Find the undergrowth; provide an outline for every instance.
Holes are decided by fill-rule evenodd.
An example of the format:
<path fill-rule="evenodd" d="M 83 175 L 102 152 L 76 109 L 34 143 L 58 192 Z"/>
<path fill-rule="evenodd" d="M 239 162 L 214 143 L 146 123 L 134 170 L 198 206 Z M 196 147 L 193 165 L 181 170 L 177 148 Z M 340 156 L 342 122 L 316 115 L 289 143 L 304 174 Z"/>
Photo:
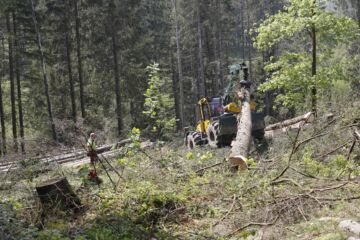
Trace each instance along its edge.
<path fill-rule="evenodd" d="M 232 173 L 226 158 L 230 148 L 213 150 L 205 146 L 189 152 L 182 144 L 182 137 L 174 136 L 172 142 L 158 142 L 147 148 L 140 148 L 139 130 L 134 130 L 130 136 L 133 142 L 122 149 L 118 156 L 112 162 L 121 177 L 109 168 L 110 174 L 117 186 L 116 192 L 103 169 L 98 172 L 104 182 L 99 186 L 87 181 L 87 167 L 67 168 L 56 165 L 42 165 L 36 162 L 21 162 L 33 168 L 14 168 L 2 179 L 0 213 L 0 239 L 74 239 L 78 240 L 125 239 L 250 239 L 255 238 L 266 239 L 345 239 L 350 235 L 337 229 L 339 220 L 347 218 L 359 220 L 360 210 L 360 169 L 359 165 L 360 153 L 359 143 L 349 152 L 354 140 L 352 129 L 358 110 L 344 110 L 335 114 L 335 121 L 321 118 L 299 130 L 290 130 L 267 142 L 267 150 L 259 152 L 253 145 L 249 171 Z M 46 211 L 42 217 L 34 189 L 37 184 L 49 178 L 65 174 L 84 206 L 81 212 Z"/>

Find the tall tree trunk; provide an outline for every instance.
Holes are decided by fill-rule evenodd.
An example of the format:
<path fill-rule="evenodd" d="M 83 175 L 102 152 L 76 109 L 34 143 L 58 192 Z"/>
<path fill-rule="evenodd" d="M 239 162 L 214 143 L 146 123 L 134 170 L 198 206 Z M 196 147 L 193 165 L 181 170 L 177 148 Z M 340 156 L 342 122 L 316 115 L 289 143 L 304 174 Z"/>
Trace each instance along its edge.
<path fill-rule="evenodd" d="M 245 52 L 246 42 L 245 31 L 244 14 L 245 10 L 244 12 L 244 4 L 243 0 L 241 2 L 240 9 L 241 21 L 242 43 L 241 42 L 242 47 L 242 57 L 244 63 L 245 61 Z"/>
<path fill-rule="evenodd" d="M 246 37 L 247 40 L 246 40 L 248 47 L 248 54 L 249 68 L 250 80 L 253 80 L 253 75 L 252 58 L 252 42 L 251 38 L 249 34 L 251 25 L 250 22 L 250 11 L 249 4 L 248 0 L 245 0 L 246 6 L 247 19 L 247 23 L 246 30 L 247 30 Z"/>
<path fill-rule="evenodd" d="M 221 91 L 221 95 L 223 94 L 224 88 L 224 80 L 222 64 L 223 64 L 222 55 L 222 38 L 223 40 L 222 33 L 222 24 L 221 17 L 223 13 L 221 6 L 221 4 L 219 0 L 217 0 L 217 3 L 219 7 L 220 12 L 219 16 L 220 16 L 218 20 L 217 18 L 217 25 L 218 23 L 217 30 L 217 41 L 218 49 L 217 47 L 218 53 L 218 62 L 219 60 L 218 66 L 219 82 L 218 84 Z"/>
<path fill-rule="evenodd" d="M 199 111 L 197 103 L 199 100 L 199 93 L 198 86 L 197 75 L 198 71 L 197 71 L 195 66 L 196 66 L 195 62 L 197 58 L 197 56 L 193 54 L 191 56 L 191 62 L 190 66 L 191 66 L 192 79 L 191 84 L 192 84 L 193 104 L 192 106 L 195 106 L 191 109 L 193 109 L 193 125 L 195 125 L 198 120 L 199 112 Z"/>
<path fill-rule="evenodd" d="M 75 95 L 74 85 L 72 71 L 71 49 L 71 46 L 69 30 L 70 29 L 68 20 L 69 14 L 68 14 L 70 10 L 69 7 L 70 2 L 66 0 L 64 0 L 65 10 L 64 17 L 65 37 L 66 56 L 67 60 L 68 75 L 70 88 L 70 93 L 72 109 L 72 117 L 74 122 L 76 122 L 77 118 L 76 104 Z"/>
<path fill-rule="evenodd" d="M 41 62 L 41 66 L 43 77 L 44 89 L 44 93 L 46 97 L 47 103 L 47 107 L 48 115 L 51 127 L 52 135 L 54 141 L 57 141 L 57 135 L 53 118 L 52 107 L 50 99 L 49 89 L 48 84 L 48 80 L 46 66 L 44 55 L 42 47 L 41 37 L 39 29 L 37 23 L 35 9 L 34 5 L 33 0 L 30 0 L 31 5 L 32 9 L 32 18 L 37 38 L 37 43 L 39 54 L 39 55 Z"/>
<path fill-rule="evenodd" d="M 215 0 L 215 6 L 213 6 L 216 10 L 215 19 L 215 23 L 213 26 L 213 35 L 214 57 L 214 61 L 216 65 L 216 75 L 213 81 L 213 95 L 221 95 L 222 93 L 218 91 L 222 89 L 221 69 L 220 50 L 220 36 L 219 32 L 220 32 L 219 28 L 221 15 L 221 11 L 220 7 L 219 0 Z"/>
<path fill-rule="evenodd" d="M 358 0 L 357 1 L 357 18 L 359 26 L 360 26 L 360 1 Z"/>
<path fill-rule="evenodd" d="M 317 54 L 317 42 L 316 29 L 315 25 L 312 25 L 311 28 L 312 48 L 312 76 L 314 81 L 313 84 L 311 91 L 312 97 L 312 110 L 315 116 L 316 118 L 317 116 L 317 88 L 316 84 L 317 66 L 317 58 L 316 60 Z M 312 15 L 315 16 L 315 14 L 316 14 L 314 10 L 316 2 L 316 0 L 313 1 Z"/>
<path fill-rule="evenodd" d="M 5 63 L 4 65 L 5 57 L 5 47 L 4 38 L 1 39 L 2 47 L 2 56 L 1 60 L 2 64 L 1 63 L 2 71 L 0 77 L 0 121 L 1 125 L 2 149 L 2 154 L 5 155 L 6 155 L 7 151 L 6 141 L 6 137 L 5 118 L 4 113 L 3 100 L 2 83 L 3 77 L 5 73 Z"/>
<path fill-rule="evenodd" d="M 9 61 L 9 67 L 10 85 L 10 89 L 11 107 L 12 125 L 13 143 L 14 147 L 14 151 L 17 152 L 18 151 L 17 132 L 17 128 L 16 109 L 15 88 L 14 72 L 13 59 L 13 35 L 10 24 L 10 15 L 8 12 L 6 15 L 6 21 L 8 36 L 8 47 L 9 51 L 8 55 Z"/>
<path fill-rule="evenodd" d="M 177 1 L 173 0 L 173 5 L 175 13 L 175 24 L 176 36 L 177 56 L 177 61 L 178 77 L 178 81 L 179 90 L 178 88 L 179 94 L 179 116 L 180 122 L 179 120 L 179 125 L 180 131 L 184 126 L 184 96 L 183 77 L 182 70 L 181 49 L 181 44 L 180 46 L 181 35 L 178 22 L 177 5 Z"/>
<path fill-rule="evenodd" d="M 25 151 L 25 146 L 24 127 L 23 119 L 22 98 L 21 88 L 20 73 L 20 60 L 19 62 L 20 54 L 20 47 L 18 41 L 17 29 L 16 16 L 15 12 L 12 13 L 13 23 L 14 39 L 15 61 L 16 83 L 17 81 L 17 98 L 18 104 L 19 120 L 20 140 L 21 150 L 24 155 Z"/>
<path fill-rule="evenodd" d="M 314 78 L 316 77 L 317 71 L 317 64 L 316 55 L 317 50 L 316 37 L 316 30 L 314 25 L 311 30 L 312 30 L 312 77 Z M 312 110 L 314 113 L 316 117 L 317 115 L 317 93 L 316 82 L 312 83 L 314 84 L 311 90 L 312 96 Z M 313 80 L 316 81 L 315 79 Z"/>
<path fill-rule="evenodd" d="M 180 96 L 178 89 L 178 81 L 179 81 L 177 72 L 176 71 L 176 67 L 174 61 L 173 55 L 171 50 L 170 49 L 169 53 L 171 65 L 172 77 L 172 86 L 174 98 L 175 111 L 176 119 L 177 119 L 176 124 L 176 128 L 179 133 L 183 128 L 181 125 L 181 121 L 180 110 L 181 107 L 179 103 L 179 94 Z"/>
<path fill-rule="evenodd" d="M 116 112 L 118 127 L 118 136 L 121 136 L 122 128 L 122 118 L 121 109 L 122 111 L 121 102 L 120 84 L 119 69 L 118 62 L 118 58 L 117 53 L 118 55 L 118 50 L 116 34 L 115 21 L 114 10 L 115 6 L 113 1 L 112 1 L 109 7 L 111 17 L 110 22 L 111 20 L 112 36 L 111 34 L 112 44 L 113 61 L 115 85 L 116 103 Z"/>
<path fill-rule="evenodd" d="M 81 25 L 78 9 L 78 0 L 73 0 L 76 20 L 75 23 L 75 28 L 77 47 L 77 54 L 78 70 L 78 74 L 80 93 L 80 102 L 81 114 L 82 118 L 85 118 L 86 114 L 85 109 L 85 99 L 84 88 L 83 75 L 82 62 L 81 43 L 80 27 Z"/>
<path fill-rule="evenodd" d="M 200 4 L 200 0 L 197 0 L 197 25 L 198 45 L 198 52 L 199 66 L 198 83 L 199 89 L 198 89 L 200 97 L 202 98 L 206 96 L 205 81 L 204 61 L 203 52 L 203 48 L 202 31 L 201 12 Z"/>

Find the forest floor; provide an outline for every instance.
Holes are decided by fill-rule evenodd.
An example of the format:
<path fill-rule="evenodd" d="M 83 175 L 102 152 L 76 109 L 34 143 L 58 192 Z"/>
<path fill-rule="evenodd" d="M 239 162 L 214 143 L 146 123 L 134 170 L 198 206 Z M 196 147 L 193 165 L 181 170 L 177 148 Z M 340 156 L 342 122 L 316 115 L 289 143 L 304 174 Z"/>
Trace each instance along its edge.
<path fill-rule="evenodd" d="M 352 220 L 360 222 L 360 143 L 355 140 L 354 133 L 360 126 L 354 120 L 359 115 L 358 110 L 344 111 L 336 114 L 334 120 L 330 121 L 320 118 L 313 124 L 298 130 L 289 130 L 270 141 L 253 144 L 249 160 L 250 170 L 232 173 L 226 160 L 231 148 L 211 149 L 205 145 L 190 152 L 183 144 L 181 136 L 174 136 L 172 142 L 157 142 L 147 148 L 140 148 L 140 141 L 135 137 L 132 143 L 123 147 L 111 162 L 122 177 L 109 169 L 111 177 L 117 185 L 115 190 L 103 169 L 98 173 L 104 182 L 99 186 L 88 181 L 88 165 L 63 165 L 23 160 L 20 167 L 0 175 L 0 239 L 98 239 L 250 239 L 347 239 L 355 234 L 342 229 L 338 226 L 342 220 Z M 80 211 L 49 209 L 42 211 L 34 187 L 44 181 L 57 176 L 65 176 L 81 200 L 83 207 Z"/>

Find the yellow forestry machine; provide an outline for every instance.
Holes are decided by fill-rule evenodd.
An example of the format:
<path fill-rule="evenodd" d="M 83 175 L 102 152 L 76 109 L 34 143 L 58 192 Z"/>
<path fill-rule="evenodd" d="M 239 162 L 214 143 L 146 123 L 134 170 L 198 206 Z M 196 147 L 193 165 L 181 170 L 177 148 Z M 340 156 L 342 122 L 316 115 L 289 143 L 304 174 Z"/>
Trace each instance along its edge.
<path fill-rule="evenodd" d="M 246 87 L 250 88 L 251 83 L 248 79 L 248 69 L 244 63 L 235 65 L 230 68 L 230 75 L 233 77 L 224 92 L 224 96 L 206 97 L 199 100 L 197 106 L 200 114 L 199 118 L 200 120 L 197 125 L 195 131 L 188 131 L 189 128 L 185 128 L 185 136 L 184 140 L 186 145 L 189 149 L 193 149 L 195 146 L 209 144 L 210 147 L 217 148 L 230 145 L 232 141 L 236 136 L 237 130 L 237 114 L 241 113 L 241 109 L 240 105 L 236 103 L 232 93 L 234 93 L 236 84 L 240 84 L 240 87 Z M 252 112 L 252 133 L 255 138 L 262 139 L 264 135 L 264 129 L 265 127 L 263 114 L 255 111 L 256 107 L 256 103 L 252 101 L 250 104 Z M 243 80 L 239 81 L 240 71 L 243 70 Z"/>

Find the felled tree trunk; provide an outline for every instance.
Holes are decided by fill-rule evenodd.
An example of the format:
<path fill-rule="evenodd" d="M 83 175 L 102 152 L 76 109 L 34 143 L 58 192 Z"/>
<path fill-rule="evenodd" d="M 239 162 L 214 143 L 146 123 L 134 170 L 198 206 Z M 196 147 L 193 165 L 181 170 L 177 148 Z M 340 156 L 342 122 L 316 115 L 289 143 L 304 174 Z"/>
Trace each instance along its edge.
<path fill-rule="evenodd" d="M 52 208 L 58 208 L 66 210 L 69 209 L 78 209 L 82 206 L 80 200 L 77 196 L 72 189 L 70 185 L 65 177 L 61 177 L 59 178 L 51 179 L 36 186 L 36 190 L 42 204 L 47 207 Z"/>
<path fill-rule="evenodd" d="M 270 125 L 265 128 L 265 131 L 268 131 L 280 129 L 286 127 L 288 127 L 297 123 L 302 122 L 308 123 L 313 121 L 313 113 L 311 112 L 309 112 L 305 114 L 291 119 L 286 120 L 282 122 L 277 123 Z"/>
<path fill-rule="evenodd" d="M 251 141 L 251 137 L 252 123 L 251 119 L 250 98 L 250 94 L 248 89 L 243 88 L 239 91 L 238 96 L 241 100 L 242 98 L 242 103 L 241 114 L 238 114 L 238 128 L 236 137 L 233 141 L 231 145 L 231 152 L 229 160 L 232 165 L 234 169 L 240 168 L 240 170 L 247 170 L 246 158 L 248 157 Z"/>

